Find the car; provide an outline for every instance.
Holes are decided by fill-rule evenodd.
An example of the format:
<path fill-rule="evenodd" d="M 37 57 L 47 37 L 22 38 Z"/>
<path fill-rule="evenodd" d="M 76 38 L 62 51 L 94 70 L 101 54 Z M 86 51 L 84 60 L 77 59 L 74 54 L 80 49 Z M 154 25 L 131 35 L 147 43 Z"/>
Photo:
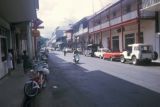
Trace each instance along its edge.
<path fill-rule="evenodd" d="M 124 51 L 123 52 L 121 58 L 121 62 L 123 63 L 127 61 L 127 60 L 131 60 L 134 65 L 140 64 L 140 62 L 143 62 L 148 64 L 151 63 L 152 60 L 156 60 L 158 57 L 158 56 L 157 52 L 154 52 L 153 50 L 153 46 L 148 44 L 130 44 L 132 45 L 128 45 L 128 50 Z"/>
<path fill-rule="evenodd" d="M 110 51 L 108 50 L 110 49 L 104 48 L 99 48 L 95 53 L 94 51 L 94 56 L 102 59 L 103 58 L 103 54 Z"/>
<path fill-rule="evenodd" d="M 93 57 L 94 56 L 94 52 L 96 52 L 98 48 L 98 45 L 96 44 L 89 44 L 85 50 L 84 53 L 85 56 L 89 56 Z"/>
<path fill-rule="evenodd" d="M 123 54 L 119 51 L 110 51 L 112 50 L 109 51 L 104 53 L 103 55 L 103 59 L 109 59 L 111 61 L 116 60 L 120 60 L 120 59 L 122 55 Z"/>
<path fill-rule="evenodd" d="M 70 53 L 72 53 L 73 52 L 71 48 L 65 48 L 64 51 Z"/>

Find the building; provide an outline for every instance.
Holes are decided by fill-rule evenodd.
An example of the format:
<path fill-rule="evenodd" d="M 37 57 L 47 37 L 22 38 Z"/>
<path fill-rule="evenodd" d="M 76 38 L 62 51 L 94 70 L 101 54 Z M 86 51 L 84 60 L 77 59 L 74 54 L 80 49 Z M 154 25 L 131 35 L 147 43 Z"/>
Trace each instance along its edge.
<path fill-rule="evenodd" d="M 73 31 L 72 27 L 69 27 L 69 29 L 65 31 L 66 40 L 67 42 L 67 46 L 66 47 L 70 48 L 74 48 L 72 47 L 73 41 Z"/>
<path fill-rule="evenodd" d="M 155 49 L 159 54 L 159 59 L 160 57 L 160 0 L 142 0 L 142 11 L 148 11 L 155 12 Z"/>
<path fill-rule="evenodd" d="M 82 52 L 84 52 L 84 50 L 87 46 L 89 43 L 88 38 L 89 34 L 88 30 L 89 32 L 88 27 L 89 18 L 92 16 L 87 16 L 89 17 L 85 17 L 83 18 L 79 21 L 73 25 L 73 44 L 74 42 L 73 47 L 76 48 L 81 48 Z"/>
<path fill-rule="evenodd" d="M 12 1 L 8 0 L 4 0 L 0 1 L 0 78 L 7 74 L 8 73 L 7 64 L 7 57 L 8 49 L 12 49 L 13 51 L 13 57 L 14 55 L 13 59 L 15 63 L 19 57 L 22 53 L 23 50 L 27 50 L 28 53 L 30 58 L 32 58 L 34 54 L 33 54 L 32 29 L 32 21 L 36 19 L 37 17 L 36 11 L 39 7 L 39 5 L 38 0 L 16 0 Z"/>
<path fill-rule="evenodd" d="M 101 47 L 107 48 L 113 51 L 123 51 L 123 50 L 128 48 L 128 44 L 139 43 L 147 43 L 153 45 L 155 48 L 155 12 L 147 11 L 142 11 L 142 2 L 139 0 L 120 0 L 112 4 L 108 5 L 104 8 L 93 15 L 89 20 L 89 32 L 88 41 L 94 44 L 98 44 Z"/>
<path fill-rule="evenodd" d="M 69 40 L 71 35 L 71 33 L 69 37 L 69 33 L 65 32 L 68 31 L 70 32 L 71 29 L 72 31 L 72 25 L 67 25 L 69 26 L 59 26 L 55 29 L 55 33 L 52 33 L 52 44 L 53 44 L 57 45 L 54 47 L 61 49 L 62 51 L 63 48 L 68 46 L 67 41 L 68 40 Z M 68 39 L 67 38 L 68 36 Z"/>

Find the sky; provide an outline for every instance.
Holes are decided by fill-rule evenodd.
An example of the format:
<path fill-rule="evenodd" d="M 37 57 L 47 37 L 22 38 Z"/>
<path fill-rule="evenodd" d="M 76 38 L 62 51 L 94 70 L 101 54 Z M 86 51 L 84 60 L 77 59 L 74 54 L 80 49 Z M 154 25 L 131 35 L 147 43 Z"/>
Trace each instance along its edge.
<path fill-rule="evenodd" d="M 39 0 L 39 9 L 37 13 L 38 13 L 38 18 L 40 18 L 43 22 L 44 29 L 40 29 L 41 35 L 41 36 L 45 37 L 50 38 L 52 34 L 57 26 L 64 26 L 70 24 L 68 23 L 73 23 L 81 19 L 86 16 L 92 15 L 95 12 L 99 10 L 109 3 L 114 1 L 116 0 Z"/>

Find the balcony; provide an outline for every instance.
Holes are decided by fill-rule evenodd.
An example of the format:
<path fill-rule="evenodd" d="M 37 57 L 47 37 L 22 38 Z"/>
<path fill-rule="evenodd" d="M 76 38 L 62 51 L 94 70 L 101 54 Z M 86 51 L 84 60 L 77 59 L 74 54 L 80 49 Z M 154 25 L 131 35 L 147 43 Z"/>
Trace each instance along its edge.
<path fill-rule="evenodd" d="M 122 16 L 122 20 L 123 22 L 126 21 L 134 19 L 138 17 L 137 11 L 135 9 L 135 11 L 128 13 Z"/>
<path fill-rule="evenodd" d="M 83 29 L 83 33 L 87 33 L 88 32 L 88 28 L 84 28 L 86 29 Z"/>
<path fill-rule="evenodd" d="M 149 11 L 141 11 L 141 18 L 155 18 L 155 12 Z"/>
<path fill-rule="evenodd" d="M 94 30 L 93 26 L 92 28 L 89 28 L 89 33 L 93 32 L 93 28 Z"/>
<path fill-rule="evenodd" d="M 142 0 L 142 6 L 143 10 L 156 11 L 160 11 L 160 0 Z"/>
<path fill-rule="evenodd" d="M 100 25 L 98 25 L 94 27 L 94 31 L 97 31 L 101 29 Z"/>
<path fill-rule="evenodd" d="M 111 25 L 115 25 L 119 23 L 121 23 L 121 17 L 117 17 L 117 18 L 111 20 L 110 23 Z"/>
<path fill-rule="evenodd" d="M 109 21 L 106 22 L 101 24 L 101 28 L 103 29 L 104 28 L 109 27 Z"/>

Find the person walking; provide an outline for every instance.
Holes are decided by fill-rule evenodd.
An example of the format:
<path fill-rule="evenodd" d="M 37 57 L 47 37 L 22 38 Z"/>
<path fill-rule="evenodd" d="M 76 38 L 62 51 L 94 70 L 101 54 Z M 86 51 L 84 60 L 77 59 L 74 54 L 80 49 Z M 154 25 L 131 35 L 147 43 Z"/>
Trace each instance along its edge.
<path fill-rule="evenodd" d="M 26 50 L 24 50 L 23 53 L 22 57 L 23 63 L 23 67 L 25 75 L 27 72 L 28 67 L 29 69 L 29 58 L 27 54 L 26 55 Z"/>
<path fill-rule="evenodd" d="M 12 53 L 11 54 L 11 49 L 8 50 L 7 63 L 8 71 L 8 75 L 12 75 L 11 74 L 13 67 L 13 60 L 12 62 L 13 58 Z"/>

